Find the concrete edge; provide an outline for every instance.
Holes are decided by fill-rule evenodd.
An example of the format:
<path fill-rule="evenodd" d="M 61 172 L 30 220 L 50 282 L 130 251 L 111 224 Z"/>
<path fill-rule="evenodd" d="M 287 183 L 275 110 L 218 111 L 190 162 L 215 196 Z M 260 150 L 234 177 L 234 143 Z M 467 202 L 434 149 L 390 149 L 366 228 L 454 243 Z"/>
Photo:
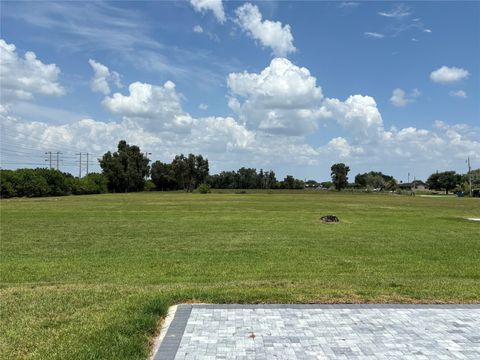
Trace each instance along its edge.
<path fill-rule="evenodd" d="M 177 305 L 174 305 L 169 307 L 167 314 L 161 325 L 161 328 L 159 332 L 155 338 L 154 341 L 152 348 L 149 355 L 148 360 L 154 360 L 156 353 L 157 353 L 161 343 L 163 340 L 173 319 L 177 309 Z"/>
<path fill-rule="evenodd" d="M 480 303 L 476 304 L 193 304 L 192 307 L 199 308 L 212 308 L 212 307 L 220 309 L 252 309 L 256 308 L 263 309 L 339 309 L 374 309 L 378 308 L 383 309 L 400 309 L 404 308 L 408 309 L 415 308 L 422 308 L 426 309 L 430 308 L 435 309 L 443 308 L 448 309 L 465 309 L 480 308 Z"/>
<path fill-rule="evenodd" d="M 170 315 L 170 319 L 167 326 L 167 320 L 165 322 L 160 335 L 154 342 L 159 345 L 156 350 L 152 351 L 152 355 L 151 360 L 173 360 L 176 355 L 192 309 L 192 305 L 182 304 L 174 307 L 175 309 L 170 308 L 167 317 Z M 170 310 L 170 309 L 172 309 L 172 314 Z"/>

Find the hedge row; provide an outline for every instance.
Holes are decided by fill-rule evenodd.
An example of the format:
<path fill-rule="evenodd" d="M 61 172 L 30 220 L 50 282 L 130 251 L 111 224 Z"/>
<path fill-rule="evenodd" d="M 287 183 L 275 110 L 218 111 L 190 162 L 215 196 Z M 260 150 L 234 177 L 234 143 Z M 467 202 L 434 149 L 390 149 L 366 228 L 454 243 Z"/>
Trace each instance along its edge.
<path fill-rule="evenodd" d="M 92 194 L 106 193 L 108 190 L 106 177 L 102 174 L 92 173 L 82 178 L 74 178 L 71 174 L 65 173 L 53 169 L 38 168 L 34 169 L 0 170 L 0 195 L 2 198 L 19 197 L 32 197 L 53 196 Z"/>

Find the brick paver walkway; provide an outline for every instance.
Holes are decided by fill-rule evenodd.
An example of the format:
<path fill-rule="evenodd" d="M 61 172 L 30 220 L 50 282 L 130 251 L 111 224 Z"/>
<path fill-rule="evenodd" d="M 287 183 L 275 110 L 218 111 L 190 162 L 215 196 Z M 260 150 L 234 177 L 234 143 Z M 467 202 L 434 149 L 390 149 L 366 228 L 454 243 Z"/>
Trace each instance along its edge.
<path fill-rule="evenodd" d="M 480 305 L 180 305 L 154 360 L 187 359 L 355 359 L 480 359 Z"/>

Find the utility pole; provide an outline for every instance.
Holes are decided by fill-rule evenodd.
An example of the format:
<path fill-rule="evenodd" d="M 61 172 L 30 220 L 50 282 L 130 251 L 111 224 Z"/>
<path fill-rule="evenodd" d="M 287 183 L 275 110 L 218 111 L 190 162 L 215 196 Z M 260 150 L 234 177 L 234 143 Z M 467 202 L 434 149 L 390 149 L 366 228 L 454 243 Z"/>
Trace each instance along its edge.
<path fill-rule="evenodd" d="M 410 183 L 410 172 L 408 172 L 408 181 L 406 182 Z"/>
<path fill-rule="evenodd" d="M 471 170 L 470 159 L 468 156 L 467 160 L 468 166 L 469 183 L 470 192 L 470 196 L 472 196 L 472 177 Z"/>
<path fill-rule="evenodd" d="M 87 151 L 86 156 L 86 174 L 88 177 L 89 171 L 89 154 Z"/>
<path fill-rule="evenodd" d="M 81 178 L 82 170 L 82 153 L 81 152 L 76 154 L 77 155 L 79 155 L 79 178 Z"/>
<path fill-rule="evenodd" d="M 49 155 L 49 159 L 45 159 L 45 161 L 49 161 L 49 167 L 51 170 L 52 166 L 52 152 L 45 152 L 45 155 L 49 154 L 47 155 Z"/>
<path fill-rule="evenodd" d="M 59 155 L 62 154 L 61 152 L 57 151 L 56 154 L 56 168 L 58 172 L 59 169 Z"/>

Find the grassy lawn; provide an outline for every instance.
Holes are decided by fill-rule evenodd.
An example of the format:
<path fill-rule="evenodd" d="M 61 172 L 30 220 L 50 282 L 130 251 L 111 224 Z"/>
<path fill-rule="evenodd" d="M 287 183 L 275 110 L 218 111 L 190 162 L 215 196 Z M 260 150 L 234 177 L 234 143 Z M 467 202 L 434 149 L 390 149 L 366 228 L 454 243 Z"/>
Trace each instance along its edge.
<path fill-rule="evenodd" d="M 281 192 L 240 194 L 228 193 L 196 194 L 166 193 L 115 194 L 52 198 L 1 200 L 1 294 L 0 359 L 147 359 L 149 342 L 169 305 L 189 301 L 214 302 L 403 302 L 480 302 L 480 223 L 465 221 L 462 217 L 480 217 L 480 203 L 477 199 L 413 197 L 375 194 L 343 194 L 319 192 Z M 337 224 L 321 224 L 319 216 L 334 213 L 342 220 Z"/>

